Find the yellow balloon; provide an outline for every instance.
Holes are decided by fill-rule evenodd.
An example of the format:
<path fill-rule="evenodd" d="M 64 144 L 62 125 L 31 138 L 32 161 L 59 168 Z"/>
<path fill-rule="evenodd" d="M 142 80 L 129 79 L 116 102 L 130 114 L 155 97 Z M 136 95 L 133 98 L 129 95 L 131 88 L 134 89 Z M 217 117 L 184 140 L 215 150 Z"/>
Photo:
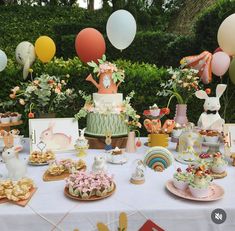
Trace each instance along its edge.
<path fill-rule="evenodd" d="M 49 62 L 54 56 L 56 51 L 56 47 L 54 42 L 50 37 L 46 36 L 41 36 L 36 40 L 35 45 L 35 50 L 36 54 L 39 59 L 40 60 L 44 63 Z"/>

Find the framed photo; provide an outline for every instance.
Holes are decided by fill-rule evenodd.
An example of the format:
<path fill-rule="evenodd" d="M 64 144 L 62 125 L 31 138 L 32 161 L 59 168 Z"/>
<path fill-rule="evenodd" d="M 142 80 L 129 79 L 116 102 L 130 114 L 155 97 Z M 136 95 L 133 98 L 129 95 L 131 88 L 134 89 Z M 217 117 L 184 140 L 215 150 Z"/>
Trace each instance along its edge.
<path fill-rule="evenodd" d="M 225 148 L 224 146 L 226 156 L 231 156 L 229 155 L 235 154 L 235 124 L 225 124 L 224 127 L 225 144 Z"/>
<path fill-rule="evenodd" d="M 74 150 L 74 146 L 75 142 L 78 137 L 78 122 L 73 118 L 48 118 L 43 119 L 29 119 L 29 135 L 31 143 L 30 148 L 31 152 L 34 151 L 51 150 L 55 152 L 59 152 L 70 151 Z"/>

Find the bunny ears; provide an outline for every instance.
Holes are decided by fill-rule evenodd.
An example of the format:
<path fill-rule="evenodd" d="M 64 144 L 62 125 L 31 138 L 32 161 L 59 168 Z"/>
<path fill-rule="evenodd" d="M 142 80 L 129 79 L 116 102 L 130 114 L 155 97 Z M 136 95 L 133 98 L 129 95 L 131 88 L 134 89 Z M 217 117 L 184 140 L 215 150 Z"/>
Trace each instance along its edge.
<path fill-rule="evenodd" d="M 219 98 L 220 98 L 226 89 L 227 85 L 225 84 L 218 84 L 216 88 L 216 97 Z M 209 97 L 205 91 L 201 90 L 198 91 L 197 90 L 195 94 L 197 98 L 201 99 L 205 99 L 209 98 Z"/>

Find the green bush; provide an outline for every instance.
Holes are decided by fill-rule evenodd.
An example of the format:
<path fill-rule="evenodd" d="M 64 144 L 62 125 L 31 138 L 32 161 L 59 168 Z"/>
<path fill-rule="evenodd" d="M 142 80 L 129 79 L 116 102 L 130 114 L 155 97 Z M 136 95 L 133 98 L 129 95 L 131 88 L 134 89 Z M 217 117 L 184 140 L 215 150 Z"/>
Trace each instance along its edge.
<path fill-rule="evenodd" d="M 211 52 L 212 52 L 218 47 L 217 38 L 217 33 L 220 25 L 224 19 L 235 12 L 235 1 L 225 0 L 219 0 L 221 1 L 217 1 L 217 2 L 214 6 L 210 7 L 201 14 L 199 16 L 195 23 L 194 27 L 195 39 L 197 46 L 201 51 L 203 50 L 207 50 Z"/>

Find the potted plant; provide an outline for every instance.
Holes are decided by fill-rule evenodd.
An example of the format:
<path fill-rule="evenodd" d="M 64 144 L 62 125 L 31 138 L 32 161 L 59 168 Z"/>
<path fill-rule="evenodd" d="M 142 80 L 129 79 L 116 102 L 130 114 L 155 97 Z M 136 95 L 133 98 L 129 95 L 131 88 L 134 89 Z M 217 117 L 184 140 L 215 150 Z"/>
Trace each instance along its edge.
<path fill-rule="evenodd" d="M 55 76 L 51 76 L 47 74 L 43 74 L 40 76 L 35 78 L 35 79 L 28 82 L 24 82 L 21 86 L 15 86 L 11 91 L 10 98 L 18 103 L 23 106 L 25 111 L 28 115 L 29 118 L 33 118 L 35 116 L 35 112 L 39 117 L 55 117 L 55 113 L 61 109 L 64 109 L 70 105 L 77 96 L 73 89 L 67 87 L 67 83 L 69 78 L 69 75 L 59 77 Z"/>

